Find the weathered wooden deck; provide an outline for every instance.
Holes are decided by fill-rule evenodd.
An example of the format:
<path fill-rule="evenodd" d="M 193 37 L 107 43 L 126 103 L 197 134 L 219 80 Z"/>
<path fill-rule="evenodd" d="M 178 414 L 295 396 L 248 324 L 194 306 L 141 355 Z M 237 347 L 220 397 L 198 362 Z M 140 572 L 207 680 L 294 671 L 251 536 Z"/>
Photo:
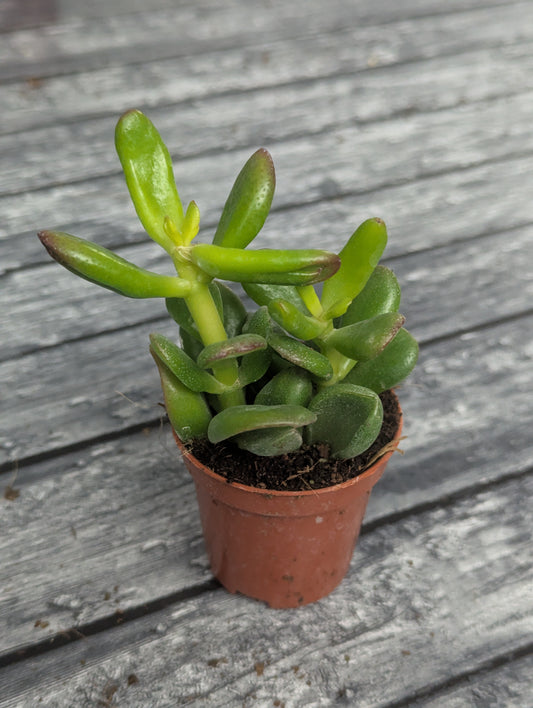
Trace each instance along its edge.
<path fill-rule="evenodd" d="M 494 0 L 309 0 L 305 1 L 189 0 L 7 2 L 0 5 L 0 472 L 0 707 L 11 707 L 324 706 L 527 707 L 533 705 L 533 607 L 531 513 L 533 450 L 533 277 L 533 2 Z M 199 201 L 205 234 L 211 232 L 235 175 L 254 148 L 265 145 L 273 154 L 279 179 L 273 210 L 258 245 L 297 243 L 338 249 L 359 222 L 374 214 L 387 220 L 390 237 L 386 260 L 402 281 L 408 328 L 422 341 L 419 367 L 400 391 L 408 438 L 374 492 L 348 578 L 328 599 L 296 611 L 275 611 L 219 588 L 207 569 L 192 486 L 161 416 L 159 380 L 146 346 L 149 331 L 173 331 L 160 302 L 126 300 L 78 280 L 52 263 L 35 237 L 38 228 L 58 228 L 99 241 L 146 268 L 163 266 L 165 254 L 143 234 L 130 204 L 112 143 L 117 116 L 129 107 L 143 108 L 156 123 L 175 157 L 177 182 L 185 200 Z"/>

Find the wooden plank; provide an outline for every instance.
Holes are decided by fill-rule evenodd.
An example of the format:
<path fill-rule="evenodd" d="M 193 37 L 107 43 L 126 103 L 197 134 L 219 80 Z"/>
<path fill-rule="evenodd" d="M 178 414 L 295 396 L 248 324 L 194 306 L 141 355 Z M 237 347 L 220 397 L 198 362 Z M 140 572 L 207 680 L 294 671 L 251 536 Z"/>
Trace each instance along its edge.
<path fill-rule="evenodd" d="M 404 288 L 403 310 L 408 318 L 408 326 L 414 330 L 421 342 L 520 314 L 530 309 L 533 293 L 533 278 L 529 264 L 533 258 L 532 227 L 523 227 L 456 244 L 383 261 L 395 270 Z M 64 341 L 83 338 L 152 320 L 155 330 L 166 315 L 164 304 L 159 300 L 135 300 L 119 297 L 73 277 L 52 263 L 7 274 L 0 295 L 0 328 L 4 335 L 0 360 L 18 357 L 42 347 L 59 345 Z M 145 268 L 158 272 L 168 272 L 168 257 L 153 243 L 118 250 L 121 256 Z M 391 238 L 396 237 L 404 249 L 410 245 L 402 235 L 410 235 L 407 229 L 397 224 Z M 329 225 L 326 213 L 314 222 L 314 232 L 325 233 Z M 239 285 L 233 285 L 236 292 L 245 297 Z M 346 224 L 346 234 L 353 232 L 353 225 Z M 504 259 L 499 245 L 506 242 Z M 254 304 L 246 297 L 247 308 L 252 308 Z M 443 291 L 451 294 L 446 298 L 440 297 Z M 288 225 L 285 230 L 277 229 L 278 234 L 291 229 Z M 475 297 L 474 293 L 483 293 L 482 297 Z M 435 303 L 428 309 L 427 302 Z M 340 240 L 335 249 L 342 247 Z"/>
<path fill-rule="evenodd" d="M 459 503 L 412 516 L 361 537 L 347 580 L 327 599 L 296 611 L 268 611 L 261 604 L 216 590 L 122 626 L 3 670 L 3 706 L 55 705 L 94 704 L 113 686 L 115 701 L 132 706 L 184 704 L 193 700 L 207 706 L 252 705 L 278 700 L 290 705 L 332 705 L 341 700 L 362 708 L 393 703 L 440 685 L 454 675 L 477 671 L 491 659 L 519 650 L 531 640 L 532 622 L 531 566 L 527 561 L 529 550 L 528 500 L 533 490 L 531 475 L 471 497 Z"/>
<path fill-rule="evenodd" d="M 11 530 L 1 534 L 0 545 L 2 558 L 0 612 L 0 663 L 3 655 L 71 628 L 114 616 L 117 610 L 124 611 L 211 579 L 203 547 L 193 485 L 178 455 L 177 449 L 165 426 L 164 432 L 155 428 L 115 441 L 101 444 L 57 458 L 40 462 L 20 471 L 12 486 L 19 491 L 18 499 L 0 504 L 0 528 Z M 50 624 L 44 627 L 34 625 L 39 619 Z"/>
<path fill-rule="evenodd" d="M 42 12 L 40 19 L 52 21 L 51 25 L 19 30 L 6 35 L 0 48 L 0 77 L 3 81 L 39 77 L 97 69 L 119 64 L 145 62 L 238 46 L 251 46 L 255 43 L 308 34 L 321 34 L 354 25 L 365 26 L 436 13 L 440 20 L 458 9 L 448 5 L 444 14 L 438 2 L 428 2 L 422 12 L 416 2 L 406 3 L 399 14 L 389 3 L 372 3 L 367 0 L 353 5 L 342 0 L 331 0 L 327 6 L 317 1 L 302 3 L 271 2 L 250 4 L 242 1 L 238 2 L 225 2 L 223 6 L 210 2 L 184 3 L 177 6 L 112 17 L 80 20 L 54 17 L 53 9 Z M 462 3 L 460 13 L 486 11 L 488 3 Z M 502 14 L 501 2 L 491 9 L 498 16 Z M 510 15 L 517 11 L 512 7 Z"/>
<path fill-rule="evenodd" d="M 529 121 L 533 94 L 493 101 L 485 108 L 483 129 L 478 126 L 479 106 L 466 106 L 460 111 L 453 109 L 434 113 L 397 118 L 363 126 L 340 126 L 312 138 L 305 136 L 285 141 L 271 147 L 277 167 L 278 183 L 275 207 L 279 208 L 357 193 L 363 193 L 482 164 L 513 158 L 527 159 L 533 147 Z M 132 206 L 126 203 L 126 190 L 121 175 L 55 186 L 30 193 L 3 196 L 0 200 L 3 219 L 0 238 L 41 227 L 71 224 L 74 214 L 88 215 L 92 222 L 111 224 L 138 232 L 139 226 Z M 219 153 L 179 161 L 174 168 L 185 201 L 194 196 L 204 214 L 204 223 L 211 224 L 217 219 L 234 176 L 251 153 L 248 148 L 229 153 Z M 516 127 L 511 133 L 507 127 L 511 110 Z M 393 146 L 392 150 L 383 150 L 384 143 Z"/>
<path fill-rule="evenodd" d="M 533 704 L 533 686 L 531 680 L 533 673 L 533 654 L 507 663 L 501 668 L 494 670 L 484 670 L 472 675 L 467 676 L 459 681 L 450 680 L 451 686 L 440 691 L 435 695 L 426 696 L 409 704 L 413 708 L 463 708 L 470 705 L 493 706 L 528 706 Z"/>
<path fill-rule="evenodd" d="M 21 467 L 15 480 L 11 469 L 1 480 L 19 490 L 19 498 L 0 504 L 0 527 L 10 531 L 0 535 L 0 549 L 4 578 L 0 608 L 0 622 L 5 628 L 0 639 L 0 653 L 7 653 L 65 630 L 113 615 L 116 608 L 127 610 L 202 582 L 208 578 L 190 481 L 184 471 L 167 428 L 163 434 L 156 428 L 105 443 L 98 441 L 62 456 Z M 447 497 L 469 497 L 473 490 L 533 468 L 532 413 L 529 403 L 533 316 L 455 340 L 433 344 L 423 350 L 419 367 L 400 393 L 405 416 L 405 456 L 396 455 L 372 496 L 365 521 L 366 528 L 375 528 L 399 514 L 404 515 L 415 507 L 440 506 Z M 127 401 L 109 394 L 112 382 L 91 405 L 87 403 L 88 390 L 83 390 L 84 400 L 71 399 L 70 406 L 49 398 L 31 414 L 27 404 L 16 411 L 17 399 L 9 409 L 11 418 L 23 421 L 28 439 L 37 453 L 60 447 L 48 431 L 62 431 L 64 445 L 74 438 L 76 443 L 110 431 L 101 425 L 106 416 L 114 422 L 113 430 L 120 430 L 116 416 L 117 403 L 128 407 Z M 144 400 L 140 395 L 139 369 L 134 367 L 137 402 L 160 396 L 153 370 Z M 153 413 L 130 405 L 139 425 L 158 410 L 154 403 Z M 47 407 L 55 413 L 53 421 L 45 422 Z M 34 627 L 38 618 L 49 623 L 46 628 Z M 77 376 L 81 378 L 90 365 L 85 363 Z M 502 416 L 502 407 L 514 414 Z"/>
<path fill-rule="evenodd" d="M 530 44 L 524 46 L 519 58 L 504 48 L 469 52 L 459 65 L 456 57 L 445 56 L 413 64 L 409 63 L 361 74 L 328 77 L 297 86 L 290 84 L 245 92 L 237 96 L 207 96 L 178 107 L 174 105 L 151 109 L 150 116 L 162 134 L 170 138 L 170 147 L 177 162 L 201 154 L 255 146 L 259 142 L 274 143 L 306 134 L 313 135 L 343 124 L 351 125 L 393 118 L 399 114 L 425 112 L 527 92 L 533 89 L 533 52 Z M 113 136 L 117 115 L 72 123 L 61 124 L 0 137 L 0 192 L 14 192 L 116 173 L 120 167 L 113 146 Z M 526 95 L 517 101 L 529 101 Z M 477 110 L 486 109 L 483 103 Z"/>
<path fill-rule="evenodd" d="M 515 228 L 531 223 L 531 214 L 528 204 L 531 188 L 528 177 L 533 170 L 533 157 L 525 156 L 417 180 L 393 187 L 384 186 L 368 191 L 361 186 L 353 192 L 334 197 L 325 196 L 299 206 L 286 206 L 281 210 L 273 209 L 265 228 L 257 239 L 257 246 L 275 247 L 279 234 L 290 233 L 295 243 L 306 243 L 310 234 L 317 233 L 317 224 L 325 224 L 326 228 L 321 233 L 321 243 L 335 250 L 356 225 L 373 213 L 386 219 L 391 236 L 387 251 L 389 257 L 454 242 L 459 243 L 479 236 Z M 94 221 L 91 216 L 104 196 L 100 193 L 94 198 L 95 184 L 88 183 L 84 194 L 63 191 L 50 210 L 42 214 L 49 200 L 42 200 L 40 208 L 27 232 L 9 233 L 1 242 L 0 275 L 25 267 L 51 263 L 36 238 L 36 230 L 44 225 L 57 227 L 111 248 L 120 248 L 126 244 L 146 243 L 146 236 L 139 233 L 140 226 L 122 186 L 122 192 L 113 208 L 108 204 L 108 212 L 99 213 Z M 220 214 L 221 204 L 210 209 L 202 207 L 204 232 L 207 239 Z M 26 212 L 30 212 L 36 195 L 28 195 L 27 200 L 20 196 L 17 202 L 26 204 L 23 214 L 19 213 L 19 223 Z M 225 183 L 232 173 L 228 167 Z M 78 216 L 82 218 L 87 215 L 84 220 L 72 221 Z"/>
<path fill-rule="evenodd" d="M 346 73 L 365 72 L 377 66 L 387 66 L 445 55 L 456 56 L 466 50 L 501 47 L 530 40 L 533 23 L 533 10 L 528 2 L 442 16 L 436 24 L 434 16 L 395 22 L 373 27 L 355 25 L 345 30 L 278 42 L 255 43 L 243 52 L 241 48 L 143 63 L 139 65 L 114 66 L 68 76 L 46 78 L 41 82 L 13 83 L 0 86 L 0 100 L 4 110 L 2 132 L 9 132 L 101 115 L 115 115 L 117 111 L 137 105 L 147 108 L 170 103 L 189 101 L 208 95 L 240 92 L 248 90 Z"/>

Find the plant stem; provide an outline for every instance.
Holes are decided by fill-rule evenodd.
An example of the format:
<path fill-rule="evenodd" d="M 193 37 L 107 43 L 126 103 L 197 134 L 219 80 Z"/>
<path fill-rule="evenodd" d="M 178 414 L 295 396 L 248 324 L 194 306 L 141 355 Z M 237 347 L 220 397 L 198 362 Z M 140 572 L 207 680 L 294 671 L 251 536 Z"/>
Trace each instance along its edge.
<path fill-rule="evenodd" d="M 207 345 L 226 340 L 227 335 L 212 297 L 207 284 L 196 282 L 190 295 L 185 298 L 185 302 L 198 328 L 203 344 Z M 238 368 L 237 363 L 233 358 L 213 364 L 212 370 L 216 378 L 223 383 L 229 386 L 234 384 L 238 375 Z M 244 404 L 244 395 L 242 389 L 223 393 L 218 396 L 222 408 Z"/>

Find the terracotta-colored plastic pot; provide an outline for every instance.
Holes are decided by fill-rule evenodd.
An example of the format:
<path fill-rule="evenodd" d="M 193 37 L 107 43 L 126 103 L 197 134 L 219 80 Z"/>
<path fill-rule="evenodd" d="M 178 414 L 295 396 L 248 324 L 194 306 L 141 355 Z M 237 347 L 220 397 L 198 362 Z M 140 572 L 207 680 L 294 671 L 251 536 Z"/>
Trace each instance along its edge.
<path fill-rule="evenodd" d="M 213 574 L 232 593 L 239 593 L 264 601 L 274 608 L 298 607 L 313 602 L 330 593 L 342 580 L 348 569 L 372 488 L 381 477 L 393 452 L 389 451 L 359 476 L 341 484 L 326 488 L 299 492 L 266 490 L 226 481 L 192 456 L 175 436 L 189 471 L 195 483 L 205 542 Z M 394 440 L 399 440 L 402 425 L 401 421 Z"/>

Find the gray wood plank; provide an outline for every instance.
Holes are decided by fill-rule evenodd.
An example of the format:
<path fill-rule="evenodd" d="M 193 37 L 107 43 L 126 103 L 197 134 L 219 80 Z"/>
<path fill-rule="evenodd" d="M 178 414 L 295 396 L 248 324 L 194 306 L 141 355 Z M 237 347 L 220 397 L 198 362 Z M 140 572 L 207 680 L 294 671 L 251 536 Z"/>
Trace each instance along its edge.
<path fill-rule="evenodd" d="M 20 492 L 13 502 L 1 501 L 0 528 L 11 532 L 1 534 L 2 576 L 0 657 L 63 631 L 105 618 L 113 618 L 117 610 L 124 611 L 211 579 L 204 551 L 193 486 L 165 425 L 164 431 L 153 428 L 118 441 L 98 444 L 62 457 L 40 462 L 20 471 L 12 486 Z M 14 552 L 19 539 L 23 540 L 23 551 Z M 44 627 L 34 625 L 39 619 L 50 624 Z M 11 475 L 1 478 L 7 484 Z"/>
<path fill-rule="evenodd" d="M 356 225 L 372 214 L 380 215 L 387 222 L 391 236 L 387 251 L 387 256 L 395 256 L 414 251 L 467 240 L 479 236 L 520 227 L 531 222 L 529 177 L 533 169 L 533 157 L 526 156 L 447 173 L 390 187 L 382 185 L 373 191 L 355 187 L 355 192 L 320 198 L 300 206 L 285 206 L 281 211 L 274 207 L 265 228 L 255 242 L 263 247 L 274 247 L 279 242 L 277 234 L 290 233 L 295 243 L 308 241 L 309 235 L 320 232 L 320 243 L 335 250 Z M 36 214 L 28 231 L 7 236 L 1 243 L 0 275 L 25 267 L 52 263 L 36 239 L 36 230 L 44 224 L 62 229 L 112 248 L 120 248 L 126 244 L 145 243 L 147 237 L 139 232 L 140 226 L 122 186 L 122 194 L 113 208 L 108 204 L 108 211 L 99 214 L 94 221 L 91 217 L 103 196 L 94 197 L 94 189 L 87 185 L 87 195 L 62 192 L 50 211 L 43 215 Z M 209 239 L 222 206 L 202 209 L 205 236 Z M 325 181 L 324 191 L 335 195 L 335 184 Z M 46 198 L 41 204 L 41 213 L 48 203 Z M 325 229 L 317 231 L 317 225 L 325 224 Z M 31 200 L 28 196 L 27 207 L 29 213 Z"/>
<path fill-rule="evenodd" d="M 442 16 L 436 23 L 433 16 L 366 27 L 358 25 L 327 34 L 273 42 L 257 42 L 244 51 L 240 48 L 142 63 L 138 65 L 114 66 L 62 77 L 51 77 L 40 82 L 13 83 L 0 86 L 0 100 L 4 113 L 1 131 L 6 132 L 76 120 L 82 117 L 114 114 L 135 105 L 150 107 L 195 99 L 208 95 L 238 92 L 290 82 L 308 80 L 342 73 L 365 72 L 379 66 L 388 66 L 403 62 L 421 60 L 443 55 L 456 56 L 465 50 L 507 46 L 511 52 L 513 43 L 525 43 L 531 40 L 533 9 L 528 2 Z M 343 27 L 342 17 L 336 20 Z"/>
<path fill-rule="evenodd" d="M 10 532 L 0 534 L 3 586 L 0 602 L 0 622 L 5 628 L 0 639 L 0 653 L 6 653 L 66 629 L 111 616 L 117 607 L 129 609 L 204 581 L 208 577 L 191 487 L 168 430 L 152 429 L 105 443 L 98 442 L 58 457 L 21 467 L 15 480 L 11 469 L 0 477 L 3 485 L 10 484 L 21 493 L 13 502 L 0 502 L 0 527 Z M 396 455 L 372 496 L 365 521 L 366 528 L 374 528 L 419 506 L 438 505 L 449 496 L 461 498 L 473 490 L 533 468 L 532 413 L 529 398 L 531 371 L 533 316 L 458 339 L 426 346 L 418 368 L 399 393 L 405 416 L 404 456 Z M 160 397 L 155 372 L 149 369 L 141 375 L 136 367 L 131 396 L 139 403 L 154 402 L 148 412 L 110 393 L 115 384 L 103 382 L 107 390 L 69 389 L 70 402 L 53 401 L 54 419 L 43 424 L 47 409 L 53 405 L 48 393 L 41 406 L 37 400 L 31 418 L 27 404 L 18 411 L 16 399 L 11 407 L 11 418 L 24 421 L 27 445 L 34 444 L 37 453 L 69 442 L 69 436 L 79 442 L 106 431 L 106 417 L 113 421 L 113 430 L 120 430 L 116 414 L 129 410 L 137 423 L 160 414 L 155 402 Z M 91 363 L 84 364 L 77 378 L 85 377 Z M 64 440 L 48 437 L 48 430 L 62 434 Z M 49 623 L 45 628 L 34 626 L 38 618 Z M 502 407 L 514 415 L 502 415 Z"/>
<path fill-rule="evenodd" d="M 205 706 L 268 705 L 275 699 L 292 706 L 354 705 L 361 708 L 386 705 L 443 683 L 450 675 L 476 671 L 490 659 L 518 650 L 530 641 L 533 626 L 528 508 L 528 499 L 533 489 L 532 476 L 474 496 L 459 503 L 412 516 L 361 537 L 347 580 L 327 599 L 296 611 L 267 611 L 261 604 L 217 590 L 42 656 L 4 669 L 2 706 L 34 706 L 40 700 L 48 706 L 93 705 L 113 686 L 115 701 L 132 706 L 185 704 L 189 700 Z"/>
<path fill-rule="evenodd" d="M 201 0 L 197 2 L 181 0 L 94 0 L 90 3 L 86 3 L 81 0 L 63 0 L 59 3 L 55 3 L 57 16 L 54 22 L 82 18 L 104 18 L 136 14 L 153 13 L 163 10 L 170 10 L 175 9 L 177 5 L 184 7 L 191 5 L 198 6 L 205 11 L 214 3 L 210 0 Z M 362 22 L 399 18 L 417 13 L 438 15 L 442 13 L 442 6 L 434 0 L 426 0 L 421 4 L 419 0 L 404 0 L 401 9 L 385 0 L 379 0 L 379 2 L 363 2 L 359 0 L 358 5 L 358 16 Z M 501 0 L 449 0 L 445 7 L 450 11 L 466 11 L 478 7 L 497 6 L 502 4 Z M 37 18 L 26 23 L 23 16 L 18 23 L 14 22 L 7 28 L 30 26 L 41 21 Z M 267 9 L 277 8 L 277 4 L 271 0 L 262 2 Z M 226 0 L 225 5 L 230 5 L 229 0 Z"/>
<path fill-rule="evenodd" d="M 421 342 L 520 314 L 530 309 L 533 295 L 533 277 L 529 264 L 533 258 L 533 227 L 529 226 L 468 241 L 382 261 L 395 269 L 404 289 L 402 309 L 408 316 L 408 327 L 413 328 Z M 77 279 L 53 264 L 20 270 L 6 275 L 0 295 L 0 328 L 4 336 L 1 347 L 0 360 L 14 358 L 46 346 L 58 346 L 64 341 L 83 338 L 153 320 L 155 330 L 167 314 L 161 300 L 133 300 L 121 297 Z M 153 243 L 118 250 L 121 256 L 145 268 L 159 272 L 168 272 L 168 257 Z M 408 246 L 409 230 L 396 223 L 396 230 L 389 236 L 399 241 L 404 248 Z M 326 232 L 328 227 L 327 213 L 314 221 L 315 232 Z M 354 225 L 346 224 L 346 234 L 351 233 Z M 234 290 L 244 297 L 241 287 L 234 285 Z M 248 308 L 254 307 L 250 300 L 244 298 Z M 279 234 L 290 229 L 277 228 Z M 502 259 L 502 243 L 506 247 Z M 442 292 L 450 293 L 443 299 Z M 434 303 L 428 310 L 427 302 Z"/>
<path fill-rule="evenodd" d="M 177 161 L 204 153 L 232 150 L 265 142 L 277 142 L 305 134 L 314 135 L 338 125 L 366 123 L 391 118 L 398 114 L 426 112 L 523 93 L 533 90 L 533 51 L 530 43 L 522 46 L 520 56 L 510 53 L 508 48 L 473 51 L 463 56 L 459 65 L 456 57 L 445 56 L 413 64 L 409 63 L 354 75 L 332 76 L 296 86 L 292 83 L 243 93 L 237 96 L 207 96 L 179 106 L 166 106 L 150 110 L 150 116 L 162 134 L 170 138 L 169 145 Z M 0 137 L 0 191 L 7 193 L 117 173 L 120 167 L 112 143 L 117 115 L 51 126 Z M 486 105 L 482 102 L 477 111 L 484 111 Z M 517 101 L 529 101 L 526 95 Z"/>
<path fill-rule="evenodd" d="M 328 32 L 356 24 L 365 26 L 437 13 L 439 20 L 458 9 L 449 3 L 445 10 L 436 2 L 427 2 L 421 13 L 418 3 L 405 3 L 400 14 L 388 2 L 374 3 L 368 2 L 348 3 L 344 0 L 331 0 L 326 6 L 316 0 L 303 3 L 262 2 L 252 4 L 241 2 L 225 2 L 222 6 L 211 2 L 181 3 L 177 6 L 115 16 L 66 20 L 64 15 L 54 17 L 54 9 L 42 13 L 42 20 L 51 21 L 50 25 L 16 31 L 6 35 L 0 48 L 0 78 L 4 81 L 36 76 L 40 78 L 57 74 L 85 71 L 117 64 L 134 63 L 187 55 L 239 45 L 244 47 L 273 38 L 277 40 L 287 37 Z M 474 3 L 460 3 L 460 13 L 485 11 L 488 3 Z M 494 13 L 501 14 L 501 3 L 495 3 Z"/>
<path fill-rule="evenodd" d="M 453 686 L 438 692 L 438 694 L 422 698 L 411 703 L 412 708 L 465 708 L 465 706 L 490 706 L 494 708 L 513 708 L 517 706 L 528 706 L 533 705 L 533 685 L 531 679 L 533 672 L 533 654 L 524 658 L 513 661 L 496 670 L 485 670 L 467 677 Z"/>
<path fill-rule="evenodd" d="M 529 117 L 533 100 L 533 93 L 489 102 L 485 109 L 483 129 L 478 124 L 479 106 L 466 106 L 458 111 L 454 109 L 387 120 L 363 126 L 341 126 L 316 136 L 291 139 L 271 146 L 277 169 L 278 182 L 275 209 L 356 193 L 363 193 L 482 164 L 514 158 L 527 159 L 533 148 Z M 73 214 L 87 215 L 92 220 L 106 223 L 112 234 L 113 224 L 138 232 L 138 224 L 132 205 L 127 203 L 126 190 L 121 175 L 51 187 L 31 193 L 2 196 L 0 202 L 3 218 L 0 238 L 33 229 L 72 223 Z M 180 160 L 174 168 L 184 201 L 195 197 L 208 224 L 215 223 L 235 175 L 250 154 L 249 148 L 235 151 Z M 383 150 L 383 145 L 391 145 L 391 150 Z"/>

